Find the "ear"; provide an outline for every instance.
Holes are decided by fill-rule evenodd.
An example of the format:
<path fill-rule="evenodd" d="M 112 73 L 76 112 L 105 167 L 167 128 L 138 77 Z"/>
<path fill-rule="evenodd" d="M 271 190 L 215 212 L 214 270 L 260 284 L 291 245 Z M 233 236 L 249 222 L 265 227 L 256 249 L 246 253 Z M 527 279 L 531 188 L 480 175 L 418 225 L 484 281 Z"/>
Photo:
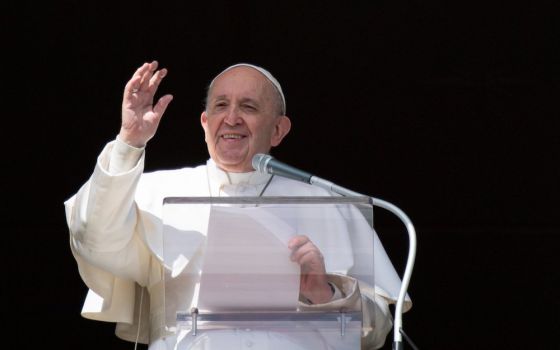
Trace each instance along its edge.
<path fill-rule="evenodd" d="M 281 116 L 276 118 L 278 119 L 276 122 L 275 128 L 273 134 L 271 138 L 271 146 L 274 147 L 278 146 L 286 135 L 288 134 L 291 128 L 291 123 L 290 119 L 286 116 Z"/>
<path fill-rule="evenodd" d="M 207 128 L 207 125 L 208 119 L 207 115 L 205 111 L 203 111 L 200 118 L 201 124 L 204 130 L 208 129 Z"/>
<path fill-rule="evenodd" d="M 206 142 L 206 138 L 208 123 L 208 119 L 207 115 L 205 111 L 204 110 L 201 114 L 200 120 L 202 128 L 204 129 L 205 139 Z"/>

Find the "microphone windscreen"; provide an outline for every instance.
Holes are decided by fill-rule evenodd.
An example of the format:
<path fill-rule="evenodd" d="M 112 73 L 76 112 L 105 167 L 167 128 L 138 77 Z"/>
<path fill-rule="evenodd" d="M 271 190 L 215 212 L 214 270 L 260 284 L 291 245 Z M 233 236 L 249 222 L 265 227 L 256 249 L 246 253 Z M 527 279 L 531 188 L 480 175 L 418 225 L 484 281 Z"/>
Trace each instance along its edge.
<path fill-rule="evenodd" d="M 252 165 L 254 169 L 255 170 L 261 173 L 267 173 L 266 164 L 267 164 L 269 160 L 273 158 L 272 156 L 266 154 L 258 153 L 253 156 L 252 161 Z"/>

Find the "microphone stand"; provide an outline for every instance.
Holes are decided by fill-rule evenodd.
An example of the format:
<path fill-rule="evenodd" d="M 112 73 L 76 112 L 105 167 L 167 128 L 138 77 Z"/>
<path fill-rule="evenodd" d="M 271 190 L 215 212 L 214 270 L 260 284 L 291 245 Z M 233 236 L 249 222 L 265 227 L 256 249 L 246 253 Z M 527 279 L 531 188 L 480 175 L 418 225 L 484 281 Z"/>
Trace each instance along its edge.
<path fill-rule="evenodd" d="M 369 197 L 373 205 L 386 209 L 396 215 L 404 223 L 409 235 L 409 251 L 405 271 L 402 278 L 402 282 L 396 305 L 395 313 L 393 350 L 403 350 L 402 334 L 414 349 L 417 349 L 414 343 L 407 337 L 402 328 L 402 319 L 403 307 L 407 289 L 410 281 L 416 253 L 416 235 L 414 227 L 411 221 L 403 211 L 394 205 L 386 201 L 376 198 L 358 193 L 337 185 L 324 179 L 320 178 L 276 160 L 272 156 L 265 154 L 257 154 L 253 157 L 252 164 L 254 169 L 264 173 L 275 174 L 314 185 L 343 196 L 348 196 Z"/>
<path fill-rule="evenodd" d="M 404 301 L 406 296 L 408 286 L 411 278 L 416 252 L 416 234 L 414 226 L 408 216 L 400 209 L 396 206 L 386 201 L 369 196 L 365 196 L 370 198 L 373 205 L 386 209 L 396 215 L 404 224 L 408 232 L 409 238 L 409 248 L 407 261 L 405 271 L 402 278 L 402 283 L 396 305 L 393 335 L 393 350 L 403 350 L 402 335 L 404 332 L 402 328 L 402 318 Z M 342 196 L 358 196 L 362 197 L 366 195 L 358 193 L 337 185 L 331 182 L 315 176 L 311 176 L 309 183 L 338 194 Z"/>

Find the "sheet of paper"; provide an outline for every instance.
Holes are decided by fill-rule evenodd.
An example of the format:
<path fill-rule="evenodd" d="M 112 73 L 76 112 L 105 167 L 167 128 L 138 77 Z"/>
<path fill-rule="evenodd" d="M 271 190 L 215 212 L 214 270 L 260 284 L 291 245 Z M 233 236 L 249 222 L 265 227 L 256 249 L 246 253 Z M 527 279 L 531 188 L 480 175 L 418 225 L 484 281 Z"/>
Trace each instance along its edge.
<path fill-rule="evenodd" d="M 290 261 L 290 251 L 287 246 L 288 239 L 294 235 L 293 229 L 284 222 L 259 207 L 243 208 L 214 206 L 211 210 L 200 283 L 198 307 L 200 311 L 256 311 L 275 310 L 295 311 L 298 305 L 300 269 L 298 264 Z"/>

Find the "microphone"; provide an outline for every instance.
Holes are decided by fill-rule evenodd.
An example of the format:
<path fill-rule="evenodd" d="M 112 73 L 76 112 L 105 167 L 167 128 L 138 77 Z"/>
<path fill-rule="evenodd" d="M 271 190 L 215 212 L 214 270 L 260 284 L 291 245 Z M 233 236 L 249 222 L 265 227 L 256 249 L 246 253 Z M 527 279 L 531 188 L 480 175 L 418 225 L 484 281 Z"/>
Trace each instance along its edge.
<path fill-rule="evenodd" d="M 308 173 L 286 164 L 281 162 L 277 160 L 273 157 L 269 155 L 260 153 L 255 155 L 252 159 L 252 165 L 254 169 L 262 173 L 267 173 L 273 175 L 277 175 L 310 184 L 311 182 L 312 174 Z"/>
<path fill-rule="evenodd" d="M 411 220 L 402 210 L 393 204 L 375 197 L 368 196 L 372 204 L 387 210 L 397 216 L 406 227 L 409 237 L 409 249 L 407 261 L 395 310 L 394 326 L 393 337 L 393 350 L 399 350 L 403 349 L 402 338 L 404 331 L 402 328 L 402 318 L 404 302 L 411 277 L 416 255 L 416 232 Z M 252 159 L 252 165 L 255 170 L 264 173 L 281 176 L 313 185 L 317 186 L 342 196 L 367 196 L 362 194 L 348 189 L 283 163 L 266 154 L 256 154 Z M 415 345 L 406 337 L 404 338 L 416 349 Z"/>
<path fill-rule="evenodd" d="M 256 154 L 252 159 L 252 165 L 254 169 L 262 173 L 267 173 L 273 175 L 277 175 L 320 187 L 342 196 L 365 196 L 362 194 L 358 193 L 337 185 L 330 181 L 320 178 L 309 173 L 298 169 L 277 160 L 272 156 L 265 154 Z"/>

